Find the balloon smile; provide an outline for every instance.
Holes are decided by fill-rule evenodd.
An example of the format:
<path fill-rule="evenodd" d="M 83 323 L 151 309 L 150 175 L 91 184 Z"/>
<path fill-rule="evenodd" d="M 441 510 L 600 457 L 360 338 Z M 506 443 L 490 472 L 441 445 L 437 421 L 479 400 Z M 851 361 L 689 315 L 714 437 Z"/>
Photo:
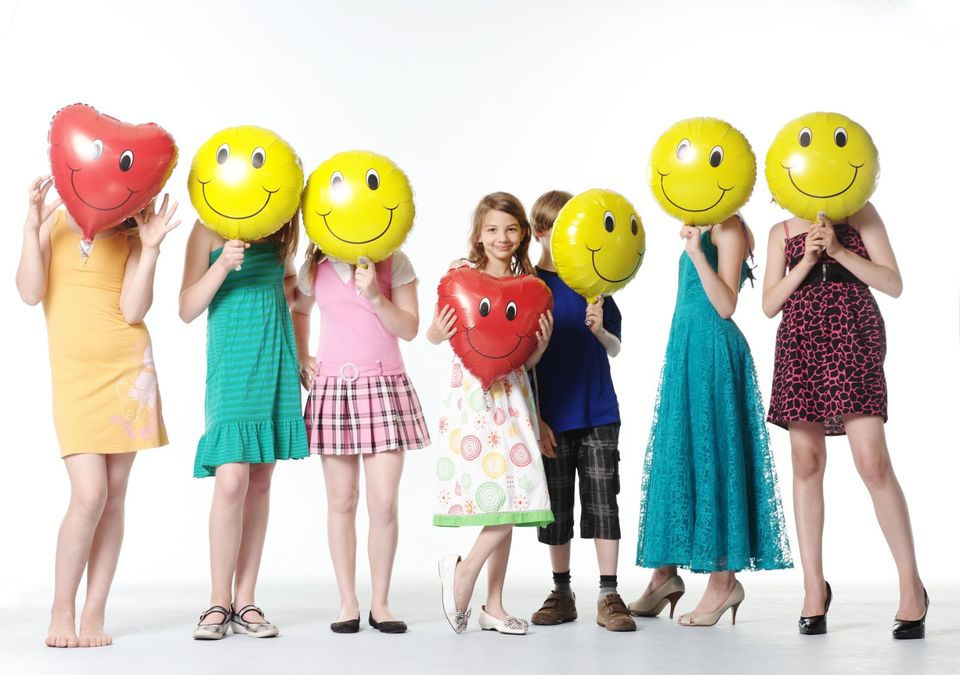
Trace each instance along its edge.
<path fill-rule="evenodd" d="M 201 186 L 202 195 L 205 203 L 213 212 L 223 217 L 233 220 L 242 220 L 251 218 L 257 215 L 263 211 L 269 203 L 271 198 L 275 193 L 279 192 L 279 188 L 273 191 L 263 188 L 267 195 L 266 200 L 260 208 L 253 213 L 243 216 L 234 216 L 226 214 L 216 209 L 209 201 L 205 192 L 205 185 L 212 181 L 204 181 L 197 179 Z"/>
<path fill-rule="evenodd" d="M 604 276 L 599 270 L 596 264 L 596 253 L 600 251 L 602 247 L 596 249 L 592 249 L 588 246 L 585 247 L 591 252 L 591 260 L 594 272 L 603 280 L 612 283 L 619 283 L 625 281 L 633 276 L 641 265 L 644 256 L 644 252 L 640 252 L 638 255 L 638 261 L 636 265 L 630 273 L 624 277 L 619 279 L 614 279 Z"/>
<path fill-rule="evenodd" d="M 395 207 L 382 207 L 389 211 L 389 219 L 384 229 L 378 234 L 372 238 L 360 241 L 356 241 L 345 239 L 336 234 L 330 226 L 327 217 L 332 211 L 332 209 L 325 213 L 315 212 L 323 218 L 324 224 L 332 236 L 345 243 L 355 245 L 367 244 L 375 241 L 385 235 L 391 226 L 394 212 L 399 206 L 398 203 Z"/>
<path fill-rule="evenodd" d="M 824 199 L 836 197 L 848 191 L 854 184 L 858 175 L 859 169 L 863 167 L 863 164 L 858 165 L 852 164 L 847 163 L 854 169 L 853 176 L 849 184 L 843 189 L 835 193 L 827 195 L 818 195 L 807 192 L 800 188 L 793 179 L 791 171 L 791 167 L 786 166 L 781 163 L 782 167 L 787 170 L 789 180 L 795 189 L 806 196 L 818 199 Z"/>
<path fill-rule="evenodd" d="M 727 192 L 733 189 L 736 186 L 731 186 L 731 188 L 723 188 L 718 182 L 717 186 L 721 191 L 719 198 L 714 203 L 708 207 L 700 209 L 692 209 L 680 205 L 671 199 L 667 193 L 664 183 L 664 179 L 669 173 L 664 173 L 657 170 L 660 176 L 660 184 L 662 193 L 667 200 L 671 204 L 684 211 L 692 213 L 700 213 L 708 211 L 717 206 L 722 200 Z"/>
<path fill-rule="evenodd" d="M 77 188 L 74 181 L 75 175 L 81 169 L 74 169 L 68 165 L 70 169 L 71 173 L 70 179 L 72 188 L 78 199 L 89 207 L 99 211 L 110 211 L 118 209 L 124 206 L 130 200 L 132 196 L 138 192 L 125 186 L 128 191 L 128 195 L 123 201 L 116 205 L 111 207 L 100 207 L 92 204 L 82 197 Z"/>
<path fill-rule="evenodd" d="M 523 336 L 518 336 L 518 339 L 514 346 L 506 353 L 499 355 L 492 355 L 486 354 L 476 348 L 471 339 L 470 334 L 477 326 L 466 331 L 466 338 L 472 350 L 484 358 L 493 359 L 499 359 L 506 358 L 515 352 L 520 345 L 523 339 Z"/>

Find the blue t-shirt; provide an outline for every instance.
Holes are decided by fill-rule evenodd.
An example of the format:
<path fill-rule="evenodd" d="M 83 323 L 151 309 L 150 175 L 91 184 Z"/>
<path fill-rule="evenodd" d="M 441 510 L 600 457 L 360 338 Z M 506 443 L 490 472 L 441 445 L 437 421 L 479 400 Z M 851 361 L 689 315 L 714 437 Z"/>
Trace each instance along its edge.
<path fill-rule="evenodd" d="M 554 302 L 554 330 L 548 346 L 536 368 L 536 376 L 541 416 L 555 433 L 620 422 L 618 402 L 611 377 L 609 360 L 605 349 L 585 324 L 586 300 L 568 287 L 555 272 L 543 270 L 538 267 L 535 272 L 550 287 Z M 604 328 L 619 339 L 621 335 L 621 314 L 613 298 L 606 297 L 603 304 Z"/>

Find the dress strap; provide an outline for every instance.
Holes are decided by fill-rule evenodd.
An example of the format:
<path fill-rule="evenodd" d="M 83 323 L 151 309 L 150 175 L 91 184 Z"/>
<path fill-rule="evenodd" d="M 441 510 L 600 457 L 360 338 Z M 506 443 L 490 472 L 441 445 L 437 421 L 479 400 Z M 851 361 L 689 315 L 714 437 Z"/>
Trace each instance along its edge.
<path fill-rule="evenodd" d="M 789 238 L 789 230 L 788 225 L 786 220 L 781 223 L 783 224 L 782 225 L 784 230 L 784 235 L 785 239 Z"/>

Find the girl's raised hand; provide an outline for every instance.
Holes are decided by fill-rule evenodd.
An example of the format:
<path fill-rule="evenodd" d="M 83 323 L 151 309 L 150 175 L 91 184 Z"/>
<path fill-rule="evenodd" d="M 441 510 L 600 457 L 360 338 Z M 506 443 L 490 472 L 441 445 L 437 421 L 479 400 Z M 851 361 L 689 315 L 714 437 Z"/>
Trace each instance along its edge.
<path fill-rule="evenodd" d="M 223 249 L 221 254 L 217 261 L 224 269 L 227 273 L 231 270 L 240 270 L 244 259 L 244 252 L 251 244 L 238 240 L 230 240 L 224 243 Z"/>
<path fill-rule="evenodd" d="M 833 222 L 822 213 L 818 213 L 818 218 L 813 227 L 819 231 L 819 243 L 821 247 L 829 256 L 834 257 L 838 254 L 843 247 L 837 240 Z"/>
<path fill-rule="evenodd" d="M 432 324 L 428 330 L 427 336 L 430 341 L 435 344 L 448 340 L 458 331 L 455 326 L 457 318 L 454 309 L 448 305 L 444 305 L 442 309 L 437 307 Z"/>
<path fill-rule="evenodd" d="M 377 280 L 375 264 L 368 258 L 361 256 L 358 260 L 354 275 L 357 292 L 369 301 L 375 300 L 381 293 Z"/>
<path fill-rule="evenodd" d="M 48 205 L 46 201 L 47 194 L 53 185 L 52 177 L 48 175 L 38 177 L 32 181 L 28 189 L 29 205 L 24 229 L 37 229 L 53 214 L 55 210 L 63 204 L 62 198 L 58 198 Z"/>
<path fill-rule="evenodd" d="M 685 225 L 680 230 L 679 236 L 685 240 L 685 249 L 688 255 L 693 259 L 702 254 L 700 239 L 700 232 L 699 228 L 693 226 Z"/>
<path fill-rule="evenodd" d="M 143 211 L 134 216 L 138 226 L 138 231 L 142 246 L 146 248 L 158 249 L 160 244 L 168 233 L 180 225 L 181 220 L 171 221 L 179 204 L 176 202 L 169 206 L 169 194 L 164 194 L 160 209 L 156 211 L 156 199 L 154 198 Z"/>
<path fill-rule="evenodd" d="M 537 344 L 536 352 L 543 353 L 548 345 L 553 329 L 553 318 L 552 311 L 549 310 L 540 316 L 539 321 L 539 329 L 536 334 Z"/>

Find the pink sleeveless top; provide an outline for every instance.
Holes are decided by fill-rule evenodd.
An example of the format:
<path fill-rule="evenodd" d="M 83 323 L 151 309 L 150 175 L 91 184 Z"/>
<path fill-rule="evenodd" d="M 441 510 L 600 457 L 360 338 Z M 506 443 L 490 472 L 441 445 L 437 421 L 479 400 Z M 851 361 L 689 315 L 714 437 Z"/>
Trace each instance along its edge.
<path fill-rule="evenodd" d="M 317 265 L 313 289 L 315 301 L 321 312 L 319 339 L 317 351 L 317 376 L 338 376 L 350 381 L 362 377 L 405 374 L 405 368 L 399 348 L 398 338 L 385 327 L 368 301 L 358 294 L 353 276 L 348 282 L 342 281 L 327 258 Z M 387 299 L 391 298 L 392 257 L 377 265 L 377 282 L 381 292 Z"/>

